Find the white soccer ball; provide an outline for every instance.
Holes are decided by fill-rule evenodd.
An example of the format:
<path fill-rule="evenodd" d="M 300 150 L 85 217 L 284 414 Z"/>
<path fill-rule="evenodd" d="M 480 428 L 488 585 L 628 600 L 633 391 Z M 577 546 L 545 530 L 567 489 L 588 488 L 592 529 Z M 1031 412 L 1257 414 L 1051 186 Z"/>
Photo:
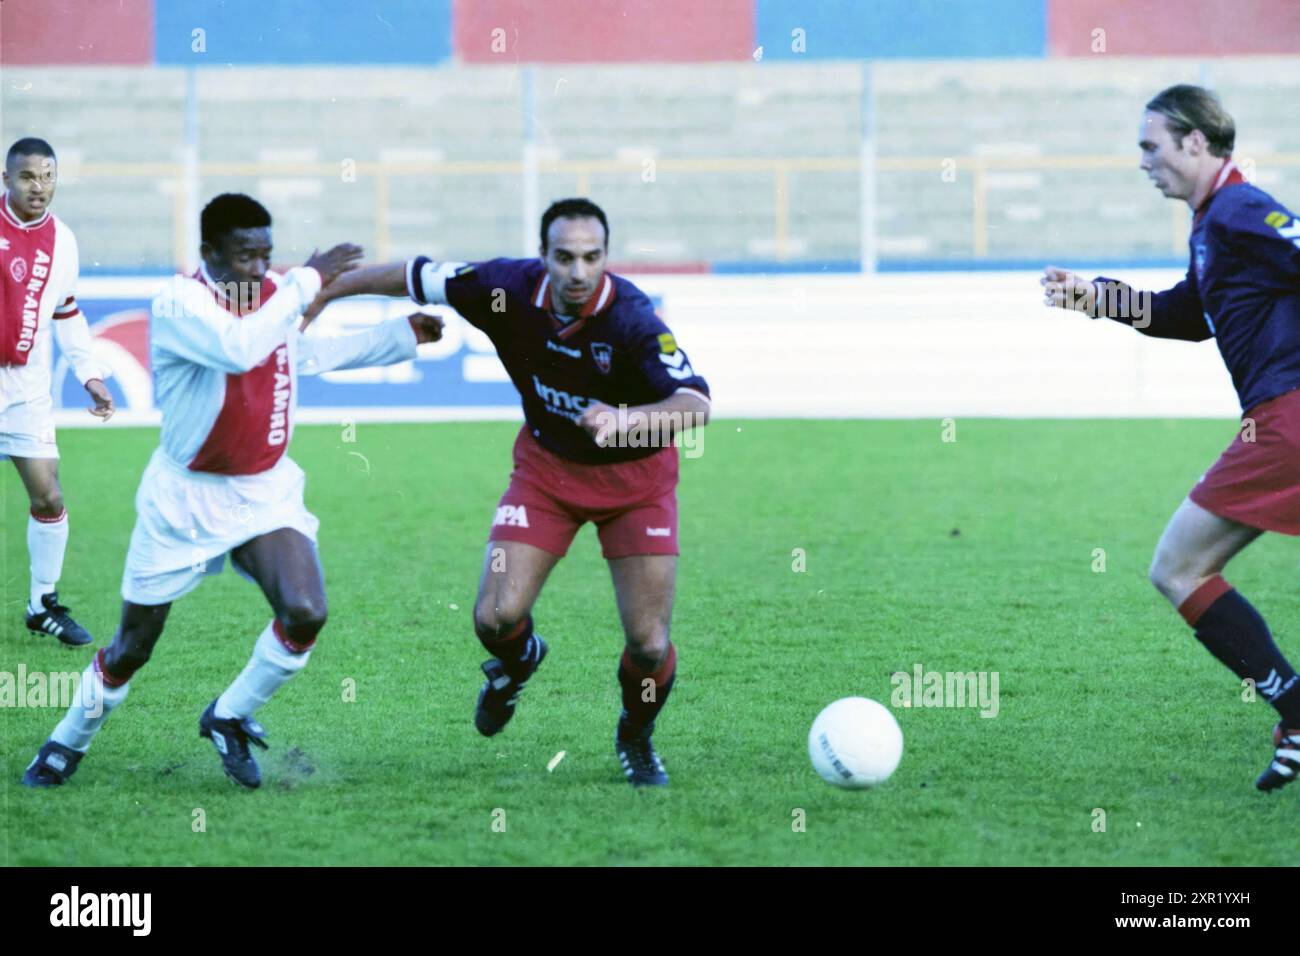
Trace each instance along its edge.
<path fill-rule="evenodd" d="M 903 749 L 902 732 L 893 714 L 884 706 L 876 701 L 860 697 L 851 697 L 838 700 L 824 708 L 814 721 L 808 738 L 809 755 L 814 768 L 825 781 L 838 787 L 854 789 L 871 787 L 887 780 L 899 764 Z"/>

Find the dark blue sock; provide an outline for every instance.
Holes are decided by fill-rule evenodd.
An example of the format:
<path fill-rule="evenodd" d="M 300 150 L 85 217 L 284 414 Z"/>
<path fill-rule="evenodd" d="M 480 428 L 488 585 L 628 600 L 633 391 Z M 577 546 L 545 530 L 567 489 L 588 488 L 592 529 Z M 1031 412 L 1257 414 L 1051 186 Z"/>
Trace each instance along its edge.
<path fill-rule="evenodd" d="M 1253 680 L 1259 693 L 1275 707 L 1287 727 L 1300 727 L 1300 682 L 1295 671 L 1275 643 L 1263 618 L 1251 604 L 1234 589 L 1228 588 L 1194 621 L 1195 635 L 1214 656 L 1241 678 Z"/>

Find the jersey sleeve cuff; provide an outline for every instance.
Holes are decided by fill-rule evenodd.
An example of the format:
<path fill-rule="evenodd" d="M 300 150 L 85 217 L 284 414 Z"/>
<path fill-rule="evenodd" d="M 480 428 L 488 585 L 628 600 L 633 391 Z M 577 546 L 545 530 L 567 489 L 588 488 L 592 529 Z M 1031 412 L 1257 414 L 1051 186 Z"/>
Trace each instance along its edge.
<path fill-rule="evenodd" d="M 683 386 L 676 389 L 673 394 L 682 393 L 686 393 L 694 395 L 702 400 L 711 407 L 711 399 L 708 394 L 696 388 Z"/>
<path fill-rule="evenodd" d="M 303 306 L 304 310 L 317 296 L 323 287 L 323 279 L 317 268 L 306 266 L 292 268 L 286 275 L 292 279 L 298 286 L 304 297 Z"/>
<path fill-rule="evenodd" d="M 408 261 L 406 269 L 406 281 L 409 297 L 416 303 L 420 305 L 427 305 L 428 303 L 423 285 L 423 268 L 431 262 L 430 258 L 426 256 L 419 256 L 414 259 Z"/>
<path fill-rule="evenodd" d="M 421 256 L 407 263 L 407 286 L 411 299 L 419 305 L 447 305 L 446 282 L 457 274 L 457 270 L 463 267 L 466 263 L 453 261 L 435 262 L 426 256 Z"/>

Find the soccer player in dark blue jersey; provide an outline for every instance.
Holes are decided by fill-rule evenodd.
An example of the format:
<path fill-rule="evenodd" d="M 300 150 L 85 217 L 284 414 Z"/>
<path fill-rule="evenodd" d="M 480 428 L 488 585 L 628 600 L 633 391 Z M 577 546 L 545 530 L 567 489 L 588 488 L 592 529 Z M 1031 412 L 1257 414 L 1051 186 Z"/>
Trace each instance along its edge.
<path fill-rule="evenodd" d="M 1187 277 L 1169 290 L 1152 294 L 1102 276 L 1091 281 L 1051 266 L 1042 278 L 1047 304 L 1123 322 L 1149 336 L 1197 341 L 1214 337 L 1240 398 L 1244 425 L 1225 452 L 1174 513 L 1156 549 L 1150 574 L 1154 586 L 1174 605 L 1209 651 L 1243 680 L 1250 680 L 1278 712 L 1274 759 L 1255 784 L 1268 791 L 1294 781 L 1300 769 L 1300 681 L 1256 609 L 1221 576 L 1226 564 L 1265 530 L 1300 536 L 1300 220 L 1274 198 L 1247 182 L 1231 158 L 1236 127 L 1215 94 L 1200 87 L 1181 85 L 1166 89 L 1147 104 L 1140 129 L 1141 168 L 1167 198 L 1185 201 L 1194 212 Z"/>
<path fill-rule="evenodd" d="M 327 298 L 368 292 L 410 296 L 417 304 L 448 304 L 489 337 L 521 397 L 526 421 L 513 445 L 514 470 L 491 526 L 474 616 L 476 634 L 490 654 L 476 708 L 475 725 L 486 737 L 498 733 L 512 717 L 521 691 L 549 650 L 535 630 L 531 613 L 545 581 L 585 521 L 594 522 L 612 577 L 626 645 L 617 671 L 623 699 L 614 744 L 627 779 L 635 786 L 662 786 L 669 780 L 650 737 L 676 676 L 676 653 L 669 634 L 678 555 L 676 490 L 679 462 L 674 435 L 708 421 L 710 390 L 644 294 L 630 282 L 605 270 L 609 228 L 603 210 L 583 198 L 554 202 L 542 216 L 539 259 L 496 259 L 475 264 L 417 260 L 355 271 L 328 288 Z"/>

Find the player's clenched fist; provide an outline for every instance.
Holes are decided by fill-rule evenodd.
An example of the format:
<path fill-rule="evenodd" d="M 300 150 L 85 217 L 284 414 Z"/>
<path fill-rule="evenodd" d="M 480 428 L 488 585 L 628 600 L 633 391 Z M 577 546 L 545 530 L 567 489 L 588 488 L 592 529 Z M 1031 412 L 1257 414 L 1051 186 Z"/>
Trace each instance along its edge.
<path fill-rule="evenodd" d="M 341 243 L 322 254 L 316 250 L 304 266 L 316 269 L 321 276 L 323 286 L 327 286 L 339 275 L 357 267 L 363 255 L 362 247 L 349 243 Z"/>
<path fill-rule="evenodd" d="M 610 406 L 596 401 L 589 405 L 578 418 L 577 423 L 592 439 L 599 447 L 608 447 L 616 437 L 618 425 L 618 412 Z"/>
<path fill-rule="evenodd" d="M 435 316 L 417 312 L 407 316 L 416 337 L 418 344 L 440 341 L 444 326 L 443 320 Z"/>
<path fill-rule="evenodd" d="M 1096 303 L 1096 287 L 1091 281 L 1086 280 L 1074 273 L 1052 266 L 1048 266 L 1039 282 L 1044 288 L 1044 301 L 1047 306 L 1060 308 L 1092 314 Z"/>

